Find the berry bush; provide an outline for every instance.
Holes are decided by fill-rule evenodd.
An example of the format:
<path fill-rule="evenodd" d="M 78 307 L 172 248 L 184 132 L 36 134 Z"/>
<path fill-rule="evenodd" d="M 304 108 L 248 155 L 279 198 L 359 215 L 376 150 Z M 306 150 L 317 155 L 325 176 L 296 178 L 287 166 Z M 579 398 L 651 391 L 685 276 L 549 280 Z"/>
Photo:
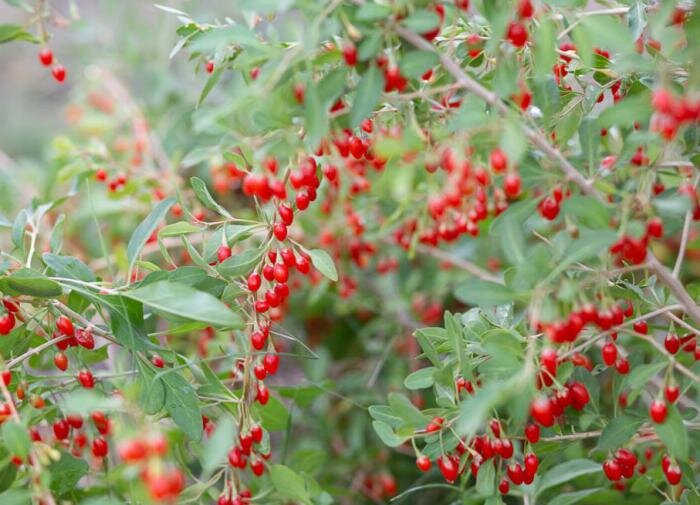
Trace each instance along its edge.
<path fill-rule="evenodd" d="M 329 504 L 388 503 L 501 504 L 700 503 L 700 304 L 700 65 L 700 8 L 693 2 L 670 0 L 240 0 L 232 2 L 113 3 L 118 16 L 92 22 L 98 8 L 85 2 L 5 0 L 13 21 L 0 24 L 0 50 L 15 62 L 29 46 L 36 59 L 20 62 L 43 71 L 66 112 L 64 123 L 49 145 L 32 146 L 33 157 L 14 159 L 12 146 L 0 146 L 0 504 Z M 98 42 L 102 23 L 120 43 L 108 48 Z M 22 118 L 4 116 L 6 128 Z"/>

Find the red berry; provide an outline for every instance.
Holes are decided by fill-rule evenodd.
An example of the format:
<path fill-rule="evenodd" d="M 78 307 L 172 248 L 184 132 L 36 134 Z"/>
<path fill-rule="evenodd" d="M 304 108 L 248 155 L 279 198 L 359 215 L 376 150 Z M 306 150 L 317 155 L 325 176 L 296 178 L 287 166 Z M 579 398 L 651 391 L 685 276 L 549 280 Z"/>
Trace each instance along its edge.
<path fill-rule="evenodd" d="M 277 263 L 274 267 L 273 274 L 275 280 L 279 283 L 286 283 L 288 276 L 288 269 L 286 265 Z"/>
<path fill-rule="evenodd" d="M 548 427 L 552 426 L 554 422 L 554 415 L 551 400 L 545 397 L 537 397 L 532 403 L 530 407 L 530 413 L 535 420 L 537 422 L 543 426 Z"/>
<path fill-rule="evenodd" d="M 438 458 L 437 462 L 441 472 L 443 476 L 447 482 L 451 483 L 455 481 L 459 473 L 459 461 L 447 455 L 443 455 Z"/>
<path fill-rule="evenodd" d="M 231 248 L 227 245 L 223 244 L 218 248 L 217 253 L 217 258 L 220 263 L 231 257 Z"/>
<path fill-rule="evenodd" d="M 507 474 L 510 479 L 515 485 L 519 485 L 523 483 L 524 476 L 524 472 L 522 466 L 518 463 L 513 463 L 507 467 Z"/>
<path fill-rule="evenodd" d="M 525 455 L 524 459 L 525 473 L 534 475 L 537 471 L 539 463 L 537 456 L 533 453 L 529 453 Z"/>
<path fill-rule="evenodd" d="M 15 326 L 16 321 L 14 316 L 11 312 L 7 312 L 0 317 L 0 335 L 8 335 L 12 331 Z"/>
<path fill-rule="evenodd" d="M 57 440 L 63 440 L 69 437 L 68 436 L 70 431 L 70 427 L 66 420 L 59 420 L 54 423 L 52 427 L 54 436 Z"/>
<path fill-rule="evenodd" d="M 526 28 L 523 24 L 516 22 L 511 22 L 508 27 L 507 34 L 507 39 L 516 47 L 523 47 L 526 43 L 528 39 L 528 33 Z"/>
<path fill-rule="evenodd" d="M 535 424 L 528 424 L 525 429 L 525 435 L 528 441 L 533 444 L 538 442 L 540 437 L 540 431 L 539 427 Z"/>
<path fill-rule="evenodd" d="M 293 210 L 289 204 L 285 202 L 281 202 L 278 207 L 278 212 L 281 219 L 283 223 L 287 226 L 291 225 L 293 221 L 294 215 Z"/>
<path fill-rule="evenodd" d="M 68 360 L 67 356 L 63 353 L 59 352 L 55 354 L 54 359 L 54 363 L 57 368 L 62 371 L 66 370 L 68 366 Z"/>
<path fill-rule="evenodd" d="M 256 424 L 252 427 L 251 428 L 251 436 L 253 440 L 253 442 L 257 444 L 261 442 L 263 437 L 263 430 L 261 426 Z"/>
<path fill-rule="evenodd" d="M 648 325 L 646 321 L 642 320 L 643 321 L 638 321 L 633 324 L 633 330 L 638 333 L 643 334 L 647 334 L 648 332 Z"/>
<path fill-rule="evenodd" d="M 541 216 L 546 219 L 551 221 L 555 219 L 559 214 L 560 208 L 559 204 L 553 196 L 548 196 L 539 202 L 539 211 Z"/>
<path fill-rule="evenodd" d="M 630 366 L 629 361 L 625 358 L 620 358 L 615 364 L 617 372 L 625 376 L 630 370 Z"/>
<path fill-rule="evenodd" d="M 609 342 L 604 345 L 601 352 L 603 361 L 607 366 L 612 366 L 615 362 L 617 358 L 617 348 L 614 343 Z"/>
<path fill-rule="evenodd" d="M 205 64 L 205 68 L 206 72 L 211 74 L 214 70 L 215 66 L 215 64 L 213 60 L 208 60 Z"/>
<path fill-rule="evenodd" d="M 660 424 L 664 422 L 667 415 L 667 406 L 663 401 L 659 400 L 653 400 L 649 408 L 649 413 L 650 417 L 654 423 Z"/>
<path fill-rule="evenodd" d="M 279 365 L 279 355 L 275 354 L 266 354 L 262 361 L 266 371 L 271 375 L 273 375 L 277 372 Z"/>
<path fill-rule="evenodd" d="M 507 494 L 509 491 L 509 482 L 504 477 L 500 482 L 498 488 L 500 493 L 503 494 Z"/>
<path fill-rule="evenodd" d="M 154 354 L 151 358 L 151 362 L 155 367 L 159 368 L 163 368 L 164 366 L 164 361 L 162 357 L 160 355 Z"/>
<path fill-rule="evenodd" d="M 489 159 L 491 167 L 493 171 L 497 173 L 502 172 L 507 168 L 508 161 L 505 153 L 499 148 L 495 148 L 491 151 Z"/>
<path fill-rule="evenodd" d="M 56 322 L 56 327 L 62 334 L 70 337 L 74 336 L 74 328 L 71 320 L 64 315 L 61 315 Z"/>
<path fill-rule="evenodd" d="M 664 392 L 666 400 L 670 403 L 674 403 L 678 398 L 680 394 L 680 388 L 676 385 L 666 385 Z"/>
<path fill-rule="evenodd" d="M 65 80 L 66 74 L 66 70 L 64 66 L 60 64 L 56 64 L 52 69 L 52 74 L 54 78 L 57 82 L 62 82 Z"/>
<path fill-rule="evenodd" d="M 105 457 L 108 453 L 109 447 L 107 442 L 104 438 L 100 437 L 96 437 L 93 441 L 92 446 L 92 454 L 96 457 Z"/>
<path fill-rule="evenodd" d="M 673 485 L 677 485 L 681 481 L 682 473 L 680 467 L 676 465 L 670 465 L 664 473 L 669 484 Z"/>
<path fill-rule="evenodd" d="M 420 455 L 416 460 L 416 465 L 419 470 L 423 472 L 424 472 L 428 471 L 431 466 L 431 462 L 429 458 L 424 455 Z"/>
<path fill-rule="evenodd" d="M 39 53 L 39 59 L 42 65 L 47 66 L 51 65 L 53 61 L 53 54 L 50 48 L 42 48 L 40 52 Z"/>
<path fill-rule="evenodd" d="M 616 461 L 612 460 L 606 460 L 603 465 L 603 470 L 607 478 L 611 481 L 615 482 L 620 480 L 622 476 L 622 470 L 620 466 Z"/>
<path fill-rule="evenodd" d="M 342 55 L 346 65 L 351 66 L 355 66 L 357 63 L 357 51 L 355 45 L 350 43 L 344 46 L 342 50 Z"/>
<path fill-rule="evenodd" d="M 650 219 L 647 223 L 647 235 L 651 237 L 658 238 L 662 238 L 664 231 L 663 227 L 663 223 L 661 219 L 657 217 Z"/>
<path fill-rule="evenodd" d="M 84 388 L 90 389 L 94 387 L 94 378 L 92 374 L 89 370 L 81 370 L 78 375 L 78 379 L 81 384 Z"/>
<path fill-rule="evenodd" d="M 518 8 L 518 14 L 521 18 L 526 19 L 532 17 L 534 9 L 532 4 L 530 0 L 520 0 Z"/>
<path fill-rule="evenodd" d="M 274 224 L 273 229 L 274 236 L 280 241 L 284 241 L 286 239 L 287 235 L 287 228 L 283 223 L 279 223 L 279 222 Z"/>
<path fill-rule="evenodd" d="M 269 398 L 269 391 L 267 387 L 260 381 L 257 386 L 256 397 L 256 401 L 262 405 L 264 405 L 268 402 Z"/>
<path fill-rule="evenodd" d="M 89 350 L 94 350 L 95 344 L 92 332 L 89 328 L 85 329 L 79 328 L 75 330 L 75 338 L 78 344 L 83 347 Z"/>
<path fill-rule="evenodd" d="M 667 334 L 664 341 L 664 345 L 667 351 L 672 354 L 676 354 L 680 348 L 680 339 L 676 335 L 672 334 Z"/>
<path fill-rule="evenodd" d="M 520 194 L 521 190 L 521 180 L 519 174 L 515 173 L 512 173 L 505 176 L 503 184 L 503 188 L 507 196 L 514 198 Z"/>

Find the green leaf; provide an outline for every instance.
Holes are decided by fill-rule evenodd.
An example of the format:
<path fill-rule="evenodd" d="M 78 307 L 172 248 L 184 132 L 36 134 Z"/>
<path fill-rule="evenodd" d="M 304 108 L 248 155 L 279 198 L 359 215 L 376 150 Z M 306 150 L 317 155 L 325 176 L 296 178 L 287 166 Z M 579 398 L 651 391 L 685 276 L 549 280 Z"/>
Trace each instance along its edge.
<path fill-rule="evenodd" d="M 159 230 L 158 235 L 161 238 L 185 235 L 192 233 L 196 233 L 202 231 L 200 228 L 186 221 L 180 221 L 175 223 L 169 224 L 165 226 Z"/>
<path fill-rule="evenodd" d="M 598 463 L 585 459 L 573 459 L 557 465 L 545 473 L 539 483 L 537 492 L 539 493 L 547 489 L 561 484 L 578 477 L 593 473 L 600 473 L 603 467 Z"/>
<path fill-rule="evenodd" d="M 548 76 L 551 72 L 552 67 L 556 62 L 557 57 L 556 48 L 555 30 L 554 23 L 549 19 L 542 19 L 534 34 L 535 44 L 534 59 L 535 63 L 534 67 L 536 77 L 543 77 Z"/>
<path fill-rule="evenodd" d="M 384 85 L 384 79 L 383 74 L 376 65 L 370 65 L 362 77 L 357 87 L 354 100 L 350 114 L 350 124 L 352 128 L 357 127 L 367 117 L 372 113 L 381 96 Z"/>
<path fill-rule="evenodd" d="M 636 366 L 632 370 L 625 378 L 621 387 L 622 390 L 629 389 L 638 389 L 646 385 L 652 377 L 653 377 L 667 366 L 667 362 L 658 362 L 650 364 Z"/>
<path fill-rule="evenodd" d="M 688 460 L 689 446 L 688 434 L 678 410 L 675 405 L 668 406 L 668 413 L 664 422 L 660 424 L 653 424 L 656 433 L 664 444 L 672 456 L 683 461 Z"/>
<path fill-rule="evenodd" d="M 2 428 L 3 447 L 10 453 L 18 456 L 22 458 L 26 458 L 31 448 L 31 440 L 26 427 L 12 419 L 9 419 L 3 423 Z"/>
<path fill-rule="evenodd" d="M 156 310 L 179 317 L 191 320 L 204 322 L 218 327 L 241 328 L 245 325 L 239 315 L 225 305 L 218 299 L 208 293 L 194 289 L 186 285 L 167 281 L 159 281 L 131 290 L 123 292 L 123 296 L 140 302 Z"/>
<path fill-rule="evenodd" d="M 573 241 L 570 247 L 568 247 L 565 255 L 547 277 L 547 282 L 553 279 L 574 263 L 583 261 L 599 255 L 607 250 L 610 245 L 617 239 L 617 235 L 615 231 L 601 230 L 593 232 L 582 232 L 580 238 Z"/>
<path fill-rule="evenodd" d="M 356 14 L 356 19 L 359 21 L 375 21 L 387 19 L 391 14 L 391 10 L 389 7 L 368 2 L 361 5 Z"/>
<path fill-rule="evenodd" d="M 607 229 L 609 225 L 609 221 L 610 213 L 607 207 L 595 198 L 588 196 L 573 196 L 564 200 L 562 204 L 562 208 L 567 217 L 573 220 L 578 224 L 590 229 Z"/>
<path fill-rule="evenodd" d="M 201 439 L 202 433 L 202 420 L 197 395 L 193 387 L 178 373 L 174 371 L 168 371 L 160 376 L 160 378 L 164 384 L 166 393 L 165 400 L 165 408 L 177 426 L 191 439 L 197 441 Z"/>
<path fill-rule="evenodd" d="M 304 102 L 305 109 L 304 114 L 304 121 L 306 133 L 305 138 L 306 145 L 313 150 L 317 148 L 321 140 L 326 134 L 329 128 L 327 110 L 325 110 L 324 104 L 319 96 L 319 92 L 316 84 L 310 79 L 306 86 Z"/>
<path fill-rule="evenodd" d="M 371 423 L 375 431 L 384 444 L 390 447 L 397 447 L 404 443 L 407 437 L 400 437 L 394 433 L 393 429 L 389 425 L 382 421 L 375 420 Z"/>
<path fill-rule="evenodd" d="M 305 504 L 311 504 L 311 497 L 306 485 L 305 479 L 294 471 L 286 466 L 280 464 L 276 464 L 269 467 L 270 480 L 276 491 L 283 497 L 289 500 L 299 501 Z"/>
<path fill-rule="evenodd" d="M 439 58 L 437 54 L 431 51 L 424 51 L 409 51 L 402 56 L 399 65 L 400 73 L 405 77 L 411 79 L 418 79 L 427 71 L 438 64 Z"/>
<path fill-rule="evenodd" d="M 406 423 L 414 427 L 423 427 L 427 424 L 429 419 L 404 395 L 397 393 L 389 393 L 388 400 L 394 414 L 400 417 Z"/>
<path fill-rule="evenodd" d="M 235 423 L 231 416 L 225 415 L 218 419 L 216 428 L 213 434 L 206 441 L 203 447 L 201 458 L 203 474 L 208 477 L 212 471 L 226 461 L 226 457 L 229 450 L 231 442 L 235 436 Z"/>
<path fill-rule="evenodd" d="M 493 464 L 484 464 L 479 469 L 476 480 L 476 491 L 482 496 L 490 496 L 494 494 L 496 490 L 496 481 L 495 468 Z"/>
<path fill-rule="evenodd" d="M 433 375 L 435 371 L 435 367 L 428 367 L 415 371 L 407 376 L 404 381 L 404 385 L 407 389 L 414 390 L 424 389 L 432 386 L 434 382 Z"/>
<path fill-rule="evenodd" d="M 524 295 L 514 291 L 506 286 L 494 282 L 473 278 L 462 283 L 454 289 L 454 295 L 458 300 L 468 304 L 483 307 L 490 307 L 524 299 Z"/>
<path fill-rule="evenodd" d="M 249 249 L 239 253 L 235 254 L 220 264 L 216 267 L 221 275 L 229 279 L 235 277 L 249 274 L 252 269 L 258 264 L 264 253 L 264 249 L 260 248 L 255 249 Z"/>
<path fill-rule="evenodd" d="M 46 253 L 42 255 L 43 262 L 54 272 L 57 277 L 61 277 L 70 278 L 87 282 L 93 282 L 96 280 L 94 274 L 87 265 L 78 259 L 70 256 L 62 256 L 50 253 Z"/>
<path fill-rule="evenodd" d="M 631 95 L 627 95 L 621 100 L 612 106 L 605 109 L 598 118 L 598 125 L 602 128 L 609 128 L 614 125 L 619 125 L 624 126 L 631 125 L 636 121 L 643 123 L 647 121 L 651 115 L 652 111 L 651 100 L 651 92 L 647 90 Z"/>
<path fill-rule="evenodd" d="M 262 405 L 256 404 L 253 409 L 257 416 L 261 419 L 261 423 L 264 428 L 269 431 L 282 431 L 286 429 L 289 421 L 290 413 L 284 404 L 274 396 L 271 395 L 266 405 Z"/>
<path fill-rule="evenodd" d="M 323 275 L 334 282 L 338 281 L 338 275 L 333 261 L 326 251 L 319 249 L 306 250 L 311 258 L 311 261 L 314 267 Z"/>
<path fill-rule="evenodd" d="M 168 198 L 158 203 L 151 212 L 138 226 L 131 237 L 127 246 L 127 257 L 129 270 L 131 270 L 140 252 L 159 224 L 166 215 L 169 210 L 176 201 L 172 198 Z"/>
<path fill-rule="evenodd" d="M 88 473 L 89 467 L 88 463 L 83 458 L 77 458 L 66 452 L 61 451 L 60 459 L 51 463 L 47 468 L 51 475 L 51 489 L 59 495 L 75 490 L 76 486 L 80 479 Z"/>
<path fill-rule="evenodd" d="M 142 304 L 128 298 L 117 295 L 98 297 L 97 299 L 100 303 L 107 305 L 110 316 L 110 325 L 113 334 L 118 342 L 125 347 L 133 351 L 142 351 L 150 349 L 150 344 L 145 327 L 143 313 L 143 308 Z"/>
<path fill-rule="evenodd" d="M 202 91 L 199 97 L 197 104 L 197 108 L 202 104 L 208 95 L 220 79 L 221 76 L 225 67 L 220 63 L 211 74 L 208 78 Z"/>
<path fill-rule="evenodd" d="M 423 33 L 428 32 L 438 27 L 440 23 L 440 19 L 436 12 L 425 9 L 417 9 L 412 14 L 402 21 L 402 24 L 408 29 L 417 33 Z"/>
<path fill-rule="evenodd" d="M 596 450 L 605 451 L 623 446 L 636 432 L 642 422 L 641 420 L 632 418 L 624 415 L 612 419 L 604 428 L 596 446 Z"/>
<path fill-rule="evenodd" d="M 601 489 L 599 488 L 592 488 L 566 493 L 562 493 L 555 496 L 548 502 L 548 505 L 572 505 L 576 503 L 584 498 L 597 492 Z"/>
<path fill-rule="evenodd" d="M 36 43 L 40 41 L 36 37 L 24 30 L 24 29 L 21 25 L 11 24 L 0 24 L 0 44 L 18 40 L 24 41 L 28 41 Z"/>
<path fill-rule="evenodd" d="M 200 202 L 208 208 L 229 219 L 233 219 L 230 213 L 223 207 L 215 201 L 209 192 L 205 183 L 203 180 L 197 177 L 191 177 L 190 182 L 195 194 Z"/>
<path fill-rule="evenodd" d="M 13 296 L 22 295 L 28 295 L 33 297 L 48 298 L 52 298 L 60 296 L 63 291 L 59 284 L 40 273 L 27 268 L 22 268 L 15 271 L 8 277 L 4 277 L 0 279 L 0 291 Z"/>

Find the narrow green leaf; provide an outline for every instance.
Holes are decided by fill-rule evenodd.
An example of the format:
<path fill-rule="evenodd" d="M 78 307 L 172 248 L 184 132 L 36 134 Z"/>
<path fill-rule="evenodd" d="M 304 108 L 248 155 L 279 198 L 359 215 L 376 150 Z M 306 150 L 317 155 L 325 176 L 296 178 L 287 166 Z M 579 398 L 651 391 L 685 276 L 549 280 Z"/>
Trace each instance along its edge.
<path fill-rule="evenodd" d="M 212 471 L 226 461 L 227 454 L 230 449 L 231 442 L 235 436 L 235 424 L 232 417 L 225 415 L 218 419 L 216 428 L 213 434 L 206 441 L 203 447 L 201 458 L 203 474 L 208 477 Z"/>
<path fill-rule="evenodd" d="M 404 380 L 404 384 L 407 389 L 414 390 L 424 389 L 432 386 L 434 382 L 433 375 L 435 371 L 435 367 L 428 367 L 416 371 L 408 375 Z"/>
<path fill-rule="evenodd" d="M 240 316 L 225 305 L 218 299 L 208 293 L 194 289 L 186 285 L 167 281 L 159 281 L 122 293 L 124 297 L 138 301 L 156 310 L 179 317 L 191 320 L 204 322 L 214 326 L 234 328 L 240 328 L 244 326 Z"/>
<path fill-rule="evenodd" d="M 561 484 L 578 477 L 594 473 L 599 473 L 603 470 L 601 464 L 585 459 L 573 459 L 555 466 L 544 474 L 538 486 L 538 494 L 547 489 Z"/>
<path fill-rule="evenodd" d="M 7 294 L 16 296 L 21 294 L 35 297 L 48 298 L 56 297 L 61 295 L 63 291 L 59 284 L 40 273 L 27 268 L 22 268 L 15 271 L 9 276 L 0 279 L 0 290 Z"/>
<path fill-rule="evenodd" d="M 324 250 L 318 249 L 312 249 L 307 251 L 311 258 L 311 261 L 314 267 L 323 275 L 332 281 L 336 282 L 338 279 L 338 275 L 333 260 Z"/>
<path fill-rule="evenodd" d="M 371 423 L 375 431 L 384 444 L 390 447 L 396 447 L 404 443 L 406 439 L 405 437 L 400 437 L 394 433 L 391 427 L 387 424 L 381 421 L 376 420 Z"/>
<path fill-rule="evenodd" d="M 205 183 L 203 180 L 197 177 L 192 177 L 190 180 L 191 185 L 196 195 L 200 202 L 210 209 L 229 219 L 233 218 L 227 210 L 215 201 L 209 192 Z"/>
<path fill-rule="evenodd" d="M 179 428 L 190 438 L 196 441 L 200 440 L 202 433 L 202 423 L 201 412 L 199 407 L 197 394 L 193 388 L 180 374 L 175 371 L 169 371 L 161 375 L 160 379 L 165 386 L 166 393 L 165 400 L 165 407 L 167 411 Z"/>
<path fill-rule="evenodd" d="M 668 407 L 668 413 L 664 422 L 660 424 L 654 424 L 654 430 L 666 447 L 671 455 L 679 460 L 684 461 L 688 459 L 689 449 L 689 443 L 688 434 L 678 410 L 673 404 Z"/>
<path fill-rule="evenodd" d="M 383 74 L 376 65 L 370 65 L 362 77 L 357 87 L 354 100 L 350 114 L 350 123 L 352 128 L 357 127 L 367 117 L 372 113 L 381 96 L 384 85 L 384 79 Z"/>
<path fill-rule="evenodd" d="M 604 428 L 596 446 L 596 450 L 605 451 L 623 446 L 636 432 L 642 422 L 641 420 L 622 415 L 613 419 Z"/>
<path fill-rule="evenodd" d="M 271 484 L 280 495 L 288 500 L 300 501 L 305 504 L 311 504 L 311 497 L 307 489 L 305 479 L 293 470 L 286 466 L 279 464 L 274 464 L 269 469 Z"/>
<path fill-rule="evenodd" d="M 158 203 L 151 212 L 138 226 L 132 235 L 127 246 L 127 255 L 129 270 L 131 270 L 142 249 L 159 224 L 164 218 L 169 210 L 176 201 L 172 198 L 168 198 Z"/>
<path fill-rule="evenodd" d="M 200 228 L 186 221 L 180 221 L 175 223 L 169 224 L 165 226 L 159 230 L 158 235 L 161 238 L 179 236 L 197 232 L 202 231 Z"/>
<path fill-rule="evenodd" d="M 94 282 L 96 278 L 94 274 L 87 265 L 78 259 L 70 256 L 62 256 L 50 253 L 46 253 L 42 255 L 43 262 L 54 272 L 57 277 L 61 277 L 70 278 L 87 282 Z"/>

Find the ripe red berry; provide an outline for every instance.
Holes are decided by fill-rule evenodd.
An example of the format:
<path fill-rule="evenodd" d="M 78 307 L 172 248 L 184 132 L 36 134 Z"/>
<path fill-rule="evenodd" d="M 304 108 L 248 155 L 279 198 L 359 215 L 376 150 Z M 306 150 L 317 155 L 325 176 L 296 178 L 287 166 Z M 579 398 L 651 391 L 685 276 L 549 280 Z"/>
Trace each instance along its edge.
<path fill-rule="evenodd" d="M 523 483 L 524 473 L 522 466 L 518 463 L 513 463 L 507 467 L 507 473 L 509 478 L 514 485 L 519 485 Z"/>
<path fill-rule="evenodd" d="M 94 378 L 92 374 L 89 370 L 81 370 L 78 375 L 78 380 L 84 388 L 90 389 L 94 387 Z"/>
<path fill-rule="evenodd" d="M 527 43 L 528 37 L 528 33 L 526 28 L 523 24 L 516 22 L 511 22 L 508 27 L 507 34 L 507 39 L 516 47 L 523 47 Z"/>
<path fill-rule="evenodd" d="M 649 408 L 649 415 L 653 422 L 659 424 L 663 423 L 665 421 L 667 414 L 667 406 L 663 401 L 659 400 L 653 400 Z"/>
<path fill-rule="evenodd" d="M 247 280 L 247 284 L 249 291 L 254 292 L 255 292 L 260 288 L 262 280 L 261 279 L 260 275 L 256 273 L 251 273 L 248 278 Z"/>
<path fill-rule="evenodd" d="M 617 348 L 614 343 L 608 341 L 603 347 L 601 351 L 602 358 L 604 363 L 608 366 L 612 366 L 615 362 L 617 358 Z"/>
<path fill-rule="evenodd" d="M 443 476 L 447 482 L 451 483 L 455 481 L 459 473 L 459 461 L 454 459 L 447 455 L 443 455 L 438 458 L 437 463 L 440 470 Z"/>
<path fill-rule="evenodd" d="M 528 424 L 525 429 L 525 435 L 528 441 L 533 444 L 538 442 L 540 437 L 540 431 L 539 427 L 535 424 Z"/>
<path fill-rule="evenodd" d="M 528 474 L 536 474 L 538 468 L 539 462 L 537 456 L 533 453 L 529 453 L 525 455 L 524 459 L 525 473 Z"/>
<path fill-rule="evenodd" d="M 57 368 L 62 371 L 66 370 L 68 366 L 68 360 L 67 356 L 63 353 L 59 352 L 55 354 L 54 359 L 54 363 Z"/>
<path fill-rule="evenodd" d="M 530 413 L 534 420 L 545 427 L 549 427 L 553 425 L 554 421 L 554 416 L 551 402 L 549 398 L 543 397 L 539 397 L 532 401 L 530 408 Z"/>
<path fill-rule="evenodd" d="M 616 461 L 612 460 L 606 460 L 603 465 L 603 470 L 607 478 L 611 481 L 615 482 L 620 480 L 622 476 L 622 470 L 620 466 Z"/>
<path fill-rule="evenodd" d="M 280 241 L 284 241 L 286 239 L 287 235 L 287 228 L 283 223 L 279 223 L 279 222 L 274 224 L 273 229 L 274 236 Z"/>
<path fill-rule="evenodd" d="M 525 19 L 532 17 L 534 10 L 531 0 L 520 0 L 518 7 L 518 14 L 520 18 Z"/>
<path fill-rule="evenodd" d="M 667 480 L 671 485 L 675 485 L 679 484 L 681 480 L 682 474 L 680 467 L 676 465 L 669 465 L 665 472 L 664 472 Z"/>
<path fill-rule="evenodd" d="M 214 70 L 215 66 L 215 64 L 213 60 L 207 60 L 205 64 L 205 68 L 206 72 L 211 74 Z"/>
<path fill-rule="evenodd" d="M 656 238 L 662 238 L 664 232 L 663 223 L 661 219 L 657 217 L 650 219 L 647 223 L 646 231 L 648 236 Z"/>
<path fill-rule="evenodd" d="M 505 153 L 499 148 L 494 148 L 491 152 L 489 157 L 490 165 L 493 171 L 497 173 L 502 172 L 507 168 L 508 161 Z"/>
<path fill-rule="evenodd" d="M 648 324 L 646 321 L 642 320 L 643 321 L 638 321 L 633 324 L 633 330 L 638 333 L 643 334 L 647 334 L 648 332 Z"/>
<path fill-rule="evenodd" d="M 281 219 L 284 224 L 288 226 L 292 224 L 294 218 L 294 214 L 293 210 L 290 205 L 286 202 L 281 202 L 278 207 L 278 212 Z"/>
<path fill-rule="evenodd" d="M 500 493 L 503 494 L 507 494 L 509 491 L 510 486 L 508 481 L 504 477 L 500 482 L 498 488 Z"/>
<path fill-rule="evenodd" d="M 66 420 L 61 419 L 61 420 L 55 422 L 52 427 L 54 436 L 57 440 L 63 440 L 69 437 L 68 436 L 70 431 L 70 427 Z"/>
<path fill-rule="evenodd" d="M 95 344 L 92 332 L 89 328 L 83 329 L 78 327 L 75 331 L 75 339 L 79 345 L 89 350 L 94 350 Z"/>
<path fill-rule="evenodd" d="M 154 354 L 151 358 L 151 362 L 155 367 L 159 368 L 163 368 L 164 366 L 164 360 L 160 355 L 156 354 Z"/>
<path fill-rule="evenodd" d="M 11 312 L 7 312 L 0 317 L 0 335 L 8 335 L 12 331 L 15 326 L 16 321 L 14 316 Z"/>
<path fill-rule="evenodd" d="M 504 191 L 506 195 L 512 198 L 516 197 L 520 194 L 521 190 L 521 180 L 519 174 L 515 173 L 507 174 L 504 179 L 503 186 Z"/>
<path fill-rule="evenodd" d="M 664 345 L 667 351 L 672 354 L 676 354 L 680 348 L 680 339 L 674 334 L 669 334 L 666 335 L 664 342 Z"/>
<path fill-rule="evenodd" d="M 56 64 L 52 69 L 52 74 L 55 80 L 60 83 L 64 81 L 66 77 L 66 70 L 64 66 L 60 64 Z"/>
<path fill-rule="evenodd" d="M 615 364 L 617 372 L 625 376 L 630 370 L 630 366 L 629 361 L 625 358 L 620 358 Z"/>
<path fill-rule="evenodd" d="M 264 405 L 268 402 L 269 398 L 269 391 L 267 387 L 260 381 L 257 386 L 256 397 L 256 401 L 262 405 Z"/>
<path fill-rule="evenodd" d="M 279 355 L 275 354 L 266 354 L 262 361 L 266 371 L 271 375 L 273 375 L 277 372 L 279 365 Z"/>
<path fill-rule="evenodd" d="M 678 398 L 680 394 L 680 388 L 676 385 L 666 385 L 664 392 L 666 400 L 670 403 L 674 403 Z"/>
<path fill-rule="evenodd" d="M 109 447 L 107 442 L 104 438 L 100 437 L 96 437 L 93 441 L 92 446 L 92 452 L 93 456 L 98 457 L 105 457 L 108 453 Z"/>
<path fill-rule="evenodd" d="M 74 336 L 74 327 L 70 319 L 64 315 L 61 315 L 56 322 L 56 327 L 62 334 L 70 337 Z"/>
<path fill-rule="evenodd" d="M 357 63 L 357 48 L 351 43 L 344 46 L 342 50 L 342 55 L 346 65 L 351 66 L 355 66 Z"/>
<path fill-rule="evenodd" d="M 47 66 L 51 65 L 53 61 L 53 54 L 50 48 L 42 48 L 38 56 L 40 61 L 42 65 Z"/>
<path fill-rule="evenodd" d="M 424 472 L 428 471 L 431 466 L 431 460 L 425 455 L 420 455 L 416 460 L 416 465 L 419 470 L 423 472 Z"/>
<path fill-rule="evenodd" d="M 217 258 L 220 263 L 231 257 L 231 249 L 228 245 L 224 244 L 223 244 L 218 248 L 217 253 Z"/>
<path fill-rule="evenodd" d="M 279 283 L 286 283 L 288 276 L 288 269 L 286 265 L 278 263 L 274 267 L 273 274 L 275 280 Z"/>
<path fill-rule="evenodd" d="M 541 200 L 538 206 L 539 208 L 540 215 L 544 218 L 551 221 L 555 219 L 558 215 L 560 210 L 559 204 L 553 196 L 548 196 Z"/>

